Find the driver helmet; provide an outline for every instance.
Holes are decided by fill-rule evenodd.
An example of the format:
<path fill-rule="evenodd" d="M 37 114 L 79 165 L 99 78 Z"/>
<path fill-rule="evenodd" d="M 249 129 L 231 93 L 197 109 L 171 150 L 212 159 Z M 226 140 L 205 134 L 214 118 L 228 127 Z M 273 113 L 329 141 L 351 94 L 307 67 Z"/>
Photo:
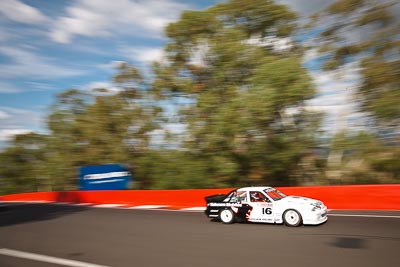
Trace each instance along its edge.
<path fill-rule="evenodd" d="M 257 200 L 259 199 L 259 197 L 258 192 L 253 192 L 252 194 L 251 192 L 251 197 Z"/>

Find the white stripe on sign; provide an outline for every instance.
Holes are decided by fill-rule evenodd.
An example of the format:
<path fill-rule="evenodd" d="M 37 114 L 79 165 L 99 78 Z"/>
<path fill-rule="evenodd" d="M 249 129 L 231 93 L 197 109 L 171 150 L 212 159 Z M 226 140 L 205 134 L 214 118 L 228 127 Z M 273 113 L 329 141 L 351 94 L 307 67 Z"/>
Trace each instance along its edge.
<path fill-rule="evenodd" d="M 67 266 L 74 267 L 109 267 L 109 266 L 93 264 L 91 263 L 82 262 L 73 260 L 69 260 L 55 257 L 25 252 L 10 249 L 2 248 L 0 250 L 0 254 L 3 255 L 14 257 L 27 259 L 37 261 L 50 263 Z"/>
<path fill-rule="evenodd" d="M 328 216 L 346 217 L 359 217 L 382 218 L 393 218 L 400 219 L 400 216 L 390 215 L 366 215 L 350 214 L 332 214 L 328 213 Z"/>

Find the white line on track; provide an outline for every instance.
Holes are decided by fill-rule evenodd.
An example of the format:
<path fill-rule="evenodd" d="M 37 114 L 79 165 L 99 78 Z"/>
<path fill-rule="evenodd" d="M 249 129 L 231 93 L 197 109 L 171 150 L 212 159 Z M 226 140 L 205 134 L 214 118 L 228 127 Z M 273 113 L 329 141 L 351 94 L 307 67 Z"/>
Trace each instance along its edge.
<path fill-rule="evenodd" d="M 126 207 L 126 205 L 122 204 L 97 204 L 99 205 L 95 205 L 92 207 L 99 208 L 119 208 Z"/>
<path fill-rule="evenodd" d="M 392 215 L 371 215 L 353 214 L 329 214 L 328 212 L 328 216 L 346 217 L 359 217 L 376 218 L 393 218 L 400 219 L 400 216 Z"/>
<path fill-rule="evenodd" d="M 15 250 L 4 248 L 0 248 L 0 254 L 2 255 L 14 257 L 18 258 L 22 258 L 37 261 L 44 262 L 61 265 L 72 267 L 110 267 L 108 266 L 95 264 L 83 262 L 72 260 L 65 259 L 49 256 L 38 254 L 31 253 Z"/>
<path fill-rule="evenodd" d="M 95 204 L 91 203 L 72 203 L 72 205 L 77 206 L 91 206 Z"/>
<path fill-rule="evenodd" d="M 129 209 L 157 209 L 166 208 L 170 206 L 168 205 L 142 205 L 138 206 L 133 206 L 127 208 Z"/>
<path fill-rule="evenodd" d="M 206 210 L 206 208 L 204 207 L 193 207 L 189 208 L 184 208 L 180 210 L 183 211 L 189 211 L 198 212 L 202 212 Z"/>

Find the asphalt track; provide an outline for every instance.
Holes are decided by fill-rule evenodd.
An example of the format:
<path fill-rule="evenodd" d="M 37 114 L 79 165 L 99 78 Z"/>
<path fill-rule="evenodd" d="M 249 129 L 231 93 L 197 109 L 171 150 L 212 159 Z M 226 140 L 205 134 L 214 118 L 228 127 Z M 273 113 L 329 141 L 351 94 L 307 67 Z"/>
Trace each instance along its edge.
<path fill-rule="evenodd" d="M 96 266 L 88 263 L 104 266 L 161 266 L 165 267 L 192 266 L 242 266 L 322 266 L 343 267 L 347 266 L 396 267 L 400 266 L 400 212 L 334 211 L 330 213 L 328 222 L 319 226 L 306 226 L 292 228 L 281 225 L 253 224 L 240 224 L 224 225 L 218 222 L 211 222 L 202 212 L 187 212 L 93 208 L 50 204 L 15 204 L 0 212 L 0 267 L 40 266 L 44 267 L 57 266 L 62 262 L 49 262 L 8 255 L 7 251 L 22 251 L 71 261 L 63 266 Z"/>

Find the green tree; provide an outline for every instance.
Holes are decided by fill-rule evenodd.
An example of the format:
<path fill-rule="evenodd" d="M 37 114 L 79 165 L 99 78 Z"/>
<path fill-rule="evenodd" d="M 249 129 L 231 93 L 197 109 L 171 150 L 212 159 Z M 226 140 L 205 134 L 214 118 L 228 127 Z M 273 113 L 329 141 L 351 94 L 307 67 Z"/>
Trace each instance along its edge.
<path fill-rule="evenodd" d="M 295 184 L 299 181 L 291 179 L 298 173 L 300 160 L 314 143 L 314 132 L 318 124 L 316 116 L 309 114 L 302 108 L 305 100 L 313 96 L 314 90 L 306 71 L 301 65 L 301 52 L 294 43 L 285 50 L 275 48 L 272 41 L 289 36 L 294 28 L 295 14 L 285 6 L 277 4 L 272 1 L 245 1 L 235 0 L 220 4 L 203 11 L 186 11 L 182 13 L 180 20 L 167 26 L 166 32 L 170 40 L 165 49 L 169 62 L 155 64 L 156 79 L 153 84 L 153 93 L 159 97 L 182 96 L 192 99 L 195 104 L 181 111 L 182 121 L 187 124 L 188 134 L 183 141 L 183 148 L 187 150 L 191 161 L 201 162 L 205 184 L 216 186 L 230 186 L 261 183 L 278 184 Z"/>
<path fill-rule="evenodd" d="M 360 71 L 362 78 L 358 91 L 358 95 L 362 105 L 362 110 L 372 114 L 380 127 L 398 125 L 400 116 L 400 71 L 400 62 L 399 58 L 400 50 L 399 36 L 400 32 L 400 24 L 393 11 L 399 8 L 399 1 L 342 0 L 338 0 L 313 16 L 314 20 L 324 27 L 318 43 L 322 51 L 331 58 L 323 65 L 327 71 L 339 68 L 349 61 L 359 61 Z"/>
<path fill-rule="evenodd" d="M 101 88 L 85 93 L 74 89 L 66 91 L 58 95 L 57 101 L 53 108 L 48 121 L 49 128 L 51 132 L 50 147 L 52 154 L 48 164 L 52 166 L 53 174 L 57 189 L 66 189 L 75 188 L 77 184 L 77 172 L 79 166 L 113 163 L 119 163 L 129 165 L 133 171 L 136 166 L 137 158 L 144 154 L 149 147 L 151 132 L 158 127 L 157 120 L 154 119 L 161 110 L 146 100 L 147 96 L 143 91 L 142 79 L 137 69 L 123 62 L 119 67 L 114 79 L 119 92 L 112 92 L 106 88 Z M 140 181 L 146 186 L 146 181 Z"/>
<path fill-rule="evenodd" d="M 338 134 L 334 139 L 333 150 L 336 155 L 342 155 L 339 166 L 333 167 L 339 170 L 350 179 L 349 183 L 372 182 L 391 182 L 398 178 L 398 171 L 400 167 L 398 159 L 398 151 L 399 138 L 398 134 L 400 114 L 400 47 L 399 43 L 400 25 L 394 13 L 399 7 L 399 1 L 341 0 L 337 0 L 323 10 L 313 15 L 314 21 L 322 31 L 317 40 L 320 52 L 329 58 L 323 66 L 326 71 L 340 70 L 347 62 L 358 62 L 359 72 L 361 78 L 353 96 L 361 104 L 359 109 L 367 114 L 369 123 L 368 133 L 360 133 L 356 135 L 350 132 Z M 346 146 L 338 146 L 337 141 L 341 139 Z M 345 156 L 348 151 L 353 152 Z"/>
<path fill-rule="evenodd" d="M 13 140 L 12 145 L 0 154 L 0 194 L 20 192 L 45 191 L 51 189 L 51 178 L 47 166 L 48 153 L 47 152 L 48 140 L 47 136 L 33 133 L 24 134 L 16 135 Z"/>
<path fill-rule="evenodd" d="M 398 146 L 388 146 L 374 135 L 362 132 L 356 134 L 347 132 L 339 132 L 334 138 L 332 142 L 330 164 L 327 169 L 328 175 L 328 179 L 330 179 L 330 183 L 349 184 L 357 184 L 362 183 L 366 184 L 377 183 L 396 183 L 400 177 L 400 167 L 399 156 L 400 150 Z"/>

